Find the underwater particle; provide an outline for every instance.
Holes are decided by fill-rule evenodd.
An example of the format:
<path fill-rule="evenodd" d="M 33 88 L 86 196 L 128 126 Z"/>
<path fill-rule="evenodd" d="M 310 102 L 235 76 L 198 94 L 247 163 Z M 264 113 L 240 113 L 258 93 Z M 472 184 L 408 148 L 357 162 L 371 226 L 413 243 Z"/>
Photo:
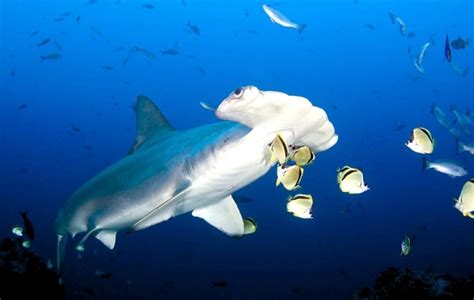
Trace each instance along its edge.
<path fill-rule="evenodd" d="M 75 248 L 76 251 L 83 252 L 85 249 L 84 244 L 78 244 Z"/>
<path fill-rule="evenodd" d="M 30 35 L 31 36 L 35 36 L 41 31 L 38 30 L 33 31 Z"/>
<path fill-rule="evenodd" d="M 412 242 L 408 236 L 407 237 L 406 235 L 401 244 L 401 251 L 400 255 L 405 255 L 405 256 L 409 254 L 411 250 L 412 244 Z"/>
<path fill-rule="evenodd" d="M 287 161 L 289 154 L 288 146 L 282 137 L 278 132 L 275 137 L 271 143 L 269 145 L 270 149 L 271 157 L 270 161 L 272 165 L 277 161 L 280 165 L 284 165 Z"/>
<path fill-rule="evenodd" d="M 287 204 L 287 211 L 293 215 L 293 216 L 304 219 L 312 219 L 312 211 L 313 199 L 311 195 L 307 194 L 298 194 L 294 196 L 289 198 Z"/>
<path fill-rule="evenodd" d="M 88 1 L 83 4 L 85 5 L 92 5 L 97 3 L 97 0 L 88 0 Z"/>
<path fill-rule="evenodd" d="M 30 248 L 31 244 L 32 243 L 28 240 L 24 240 L 22 243 L 22 246 L 27 249 Z"/>
<path fill-rule="evenodd" d="M 77 16 L 75 20 L 77 22 L 75 23 L 80 23 L 81 17 L 82 16 Z"/>
<path fill-rule="evenodd" d="M 438 172 L 445 174 L 451 177 L 452 178 L 457 177 L 461 177 L 467 175 L 467 171 L 459 163 L 449 160 L 437 160 L 433 162 L 430 161 L 424 157 L 422 161 L 423 165 L 423 170 L 433 169 Z"/>
<path fill-rule="evenodd" d="M 279 11 L 266 4 L 265 3 L 262 7 L 265 13 L 270 19 L 273 23 L 277 24 L 286 28 L 289 28 L 297 30 L 300 34 L 304 31 L 307 25 L 305 24 L 298 24 L 292 21 L 284 15 Z"/>
<path fill-rule="evenodd" d="M 192 32 L 198 36 L 200 36 L 200 30 L 198 26 L 194 25 L 189 21 L 188 21 L 187 25 L 191 30 Z"/>
<path fill-rule="evenodd" d="M 342 192 L 350 194 L 360 194 L 370 189 L 366 183 L 365 185 L 363 174 L 361 170 L 349 166 L 345 166 L 337 170 L 337 181 Z"/>
<path fill-rule="evenodd" d="M 23 219 L 24 227 L 24 232 L 29 239 L 31 240 L 35 240 L 35 233 L 32 222 L 29 219 L 27 215 L 27 211 L 23 212 L 20 213 L 20 214 Z"/>
<path fill-rule="evenodd" d="M 244 217 L 246 218 L 243 218 L 244 228 L 244 235 L 251 234 L 255 233 L 257 229 L 257 225 L 256 221 L 252 218 L 248 217 Z"/>
<path fill-rule="evenodd" d="M 278 165 L 277 170 L 277 175 L 276 186 L 280 186 L 280 182 L 284 187 L 284 188 L 290 191 L 296 190 L 296 189 L 300 188 L 299 184 L 300 184 L 304 171 L 305 170 L 297 165 L 288 166 L 282 165 Z"/>
<path fill-rule="evenodd" d="M 468 217 L 474 219 L 474 178 L 472 178 L 466 182 L 463 186 L 462 190 L 458 199 L 455 199 L 455 206 L 453 206 L 463 214 L 463 216 Z"/>
<path fill-rule="evenodd" d="M 64 21 L 64 18 L 62 17 L 57 17 L 59 18 L 54 18 L 55 23 L 56 22 L 60 22 Z"/>
<path fill-rule="evenodd" d="M 103 64 L 102 69 L 109 71 L 113 70 L 115 68 L 113 66 L 109 65 L 104 65 Z"/>
<path fill-rule="evenodd" d="M 434 140 L 430 131 L 423 127 L 418 127 L 413 129 L 409 139 L 405 144 L 408 148 L 417 153 L 422 154 L 431 154 L 434 149 Z"/>
<path fill-rule="evenodd" d="M 290 159 L 294 161 L 298 166 L 304 166 L 309 164 L 313 162 L 315 158 L 315 155 L 311 149 L 307 146 L 294 146 L 290 147 L 292 154 L 290 155 Z"/>
<path fill-rule="evenodd" d="M 213 287 L 221 288 L 225 288 L 229 286 L 229 283 L 227 281 L 223 280 L 218 280 L 220 281 L 213 281 L 212 284 Z"/>
<path fill-rule="evenodd" d="M 17 225 L 12 228 L 12 233 L 17 236 L 20 237 L 24 236 L 23 235 L 23 232 L 24 230 L 22 226 Z"/>

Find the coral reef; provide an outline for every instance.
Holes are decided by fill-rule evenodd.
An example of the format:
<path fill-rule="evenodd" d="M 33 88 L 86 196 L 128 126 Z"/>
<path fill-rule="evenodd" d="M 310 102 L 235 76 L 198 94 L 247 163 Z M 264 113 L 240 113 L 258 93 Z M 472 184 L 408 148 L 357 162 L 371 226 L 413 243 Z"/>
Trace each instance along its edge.
<path fill-rule="evenodd" d="M 402 270 L 391 267 L 381 273 L 375 281 L 374 288 L 363 287 L 352 296 L 353 300 L 371 299 L 369 300 L 382 299 L 435 299 L 439 300 L 444 299 L 473 299 L 474 295 L 474 276 L 472 275 L 466 278 L 455 277 L 448 274 L 437 274 L 427 271 L 415 271 L 408 269 Z"/>
<path fill-rule="evenodd" d="M 65 294 L 64 287 L 59 284 L 59 280 L 55 271 L 47 267 L 46 263 L 42 261 L 40 256 L 23 247 L 21 239 L 13 239 L 7 238 L 0 242 L 0 299 L 4 300 L 13 299 L 36 299 L 65 299 Z"/>

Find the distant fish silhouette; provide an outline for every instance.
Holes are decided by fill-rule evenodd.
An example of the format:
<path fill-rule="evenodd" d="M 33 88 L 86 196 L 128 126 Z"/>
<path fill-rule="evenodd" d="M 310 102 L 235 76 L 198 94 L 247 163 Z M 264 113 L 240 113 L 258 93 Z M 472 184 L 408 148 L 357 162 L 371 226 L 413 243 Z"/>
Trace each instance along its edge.
<path fill-rule="evenodd" d="M 28 108 L 28 105 L 24 103 L 22 104 L 17 107 L 17 111 L 20 111 L 25 109 Z"/>
<path fill-rule="evenodd" d="M 191 24 L 190 20 L 189 22 L 188 20 L 187 26 L 190 28 L 193 33 L 199 36 L 200 36 L 200 29 L 195 25 Z"/>
<path fill-rule="evenodd" d="M 27 211 L 23 212 L 20 213 L 20 214 L 23 219 L 25 233 L 32 242 L 35 238 L 35 234 L 34 229 L 32 223 L 29 219 L 27 215 Z"/>
<path fill-rule="evenodd" d="M 59 53 L 51 53 L 49 54 L 48 54 L 44 56 L 40 56 L 41 60 L 57 60 L 62 58 L 62 55 Z"/>
<path fill-rule="evenodd" d="M 51 40 L 50 38 L 46 38 L 41 41 L 37 43 L 36 44 L 37 47 L 40 47 L 45 45 L 49 43 Z"/>
<path fill-rule="evenodd" d="M 142 4 L 141 6 L 142 8 L 151 9 L 149 10 L 154 9 L 154 5 L 149 3 L 145 4 Z"/>

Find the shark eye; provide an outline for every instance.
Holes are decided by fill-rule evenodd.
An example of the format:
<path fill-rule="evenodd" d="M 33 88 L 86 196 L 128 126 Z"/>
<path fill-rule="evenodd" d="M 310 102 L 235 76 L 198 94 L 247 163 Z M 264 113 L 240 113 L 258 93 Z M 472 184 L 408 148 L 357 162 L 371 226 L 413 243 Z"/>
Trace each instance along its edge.
<path fill-rule="evenodd" d="M 233 95 L 235 98 L 240 98 L 242 96 L 243 92 L 243 88 L 236 88 L 238 89 L 234 90 Z"/>

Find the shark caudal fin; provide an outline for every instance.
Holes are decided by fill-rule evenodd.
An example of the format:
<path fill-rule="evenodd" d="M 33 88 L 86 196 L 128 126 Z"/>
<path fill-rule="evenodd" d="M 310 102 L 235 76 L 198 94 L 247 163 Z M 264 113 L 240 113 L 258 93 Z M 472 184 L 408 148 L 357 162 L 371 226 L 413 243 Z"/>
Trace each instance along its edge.
<path fill-rule="evenodd" d="M 57 263 L 57 270 L 59 278 L 59 284 L 62 284 L 63 267 L 64 263 L 65 248 L 67 241 L 67 235 L 57 235 L 58 239 L 57 240 L 57 247 L 56 251 L 57 259 L 56 265 Z"/>
<path fill-rule="evenodd" d="M 226 234 L 230 236 L 239 237 L 243 235 L 244 231 L 244 226 L 243 219 L 237 206 L 231 195 L 229 196 L 211 205 L 210 205 L 196 209 L 192 212 L 192 215 L 203 219 L 207 222 L 212 226 L 218 229 Z"/>
<path fill-rule="evenodd" d="M 136 138 L 134 143 L 128 153 L 129 154 L 136 152 L 139 148 L 153 137 L 154 138 L 161 136 L 173 131 L 174 129 L 155 104 L 148 97 L 140 95 L 137 98 L 134 108 L 136 115 Z"/>

